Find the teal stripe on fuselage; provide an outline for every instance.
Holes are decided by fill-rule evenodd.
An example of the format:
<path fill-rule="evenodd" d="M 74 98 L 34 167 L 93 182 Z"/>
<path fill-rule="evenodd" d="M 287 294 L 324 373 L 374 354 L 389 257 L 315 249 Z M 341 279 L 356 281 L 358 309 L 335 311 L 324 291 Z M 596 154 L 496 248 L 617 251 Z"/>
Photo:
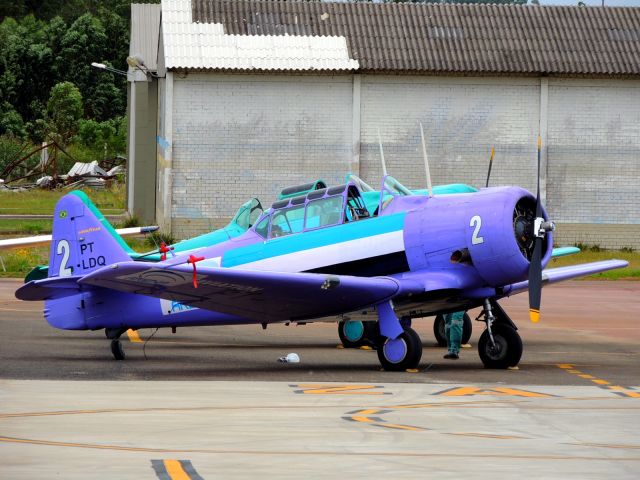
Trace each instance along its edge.
<path fill-rule="evenodd" d="M 282 255 L 348 241 L 392 232 L 403 229 L 406 212 L 400 212 L 392 215 L 376 217 L 348 223 L 331 227 L 324 228 L 272 239 L 268 241 L 234 249 L 226 252 L 222 259 L 222 267 L 232 267 Z"/>

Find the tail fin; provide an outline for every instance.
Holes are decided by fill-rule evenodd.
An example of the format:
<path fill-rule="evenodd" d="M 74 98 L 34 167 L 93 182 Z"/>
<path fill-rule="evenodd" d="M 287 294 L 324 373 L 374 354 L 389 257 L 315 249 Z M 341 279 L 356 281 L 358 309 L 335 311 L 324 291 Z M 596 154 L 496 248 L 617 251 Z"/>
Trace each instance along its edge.
<path fill-rule="evenodd" d="M 56 205 L 54 213 L 53 229 L 48 277 L 59 277 L 84 275 L 94 270 L 113 263 L 130 260 L 129 254 L 134 252 L 116 232 L 103 215 L 82 191 L 73 191 L 60 199 Z"/>

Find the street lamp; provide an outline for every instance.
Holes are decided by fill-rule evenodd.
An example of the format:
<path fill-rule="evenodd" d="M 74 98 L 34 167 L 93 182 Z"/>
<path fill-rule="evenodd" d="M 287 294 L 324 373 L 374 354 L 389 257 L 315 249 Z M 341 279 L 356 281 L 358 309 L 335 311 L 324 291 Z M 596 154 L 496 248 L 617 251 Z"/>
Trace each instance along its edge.
<path fill-rule="evenodd" d="M 122 75 L 129 77 L 128 76 L 128 72 L 121 70 L 116 69 L 102 63 L 94 62 L 93 61 L 90 65 L 96 68 L 108 71 Z"/>
<path fill-rule="evenodd" d="M 136 120 L 135 116 L 136 106 L 136 88 L 134 76 L 130 77 L 129 72 L 113 68 L 102 63 L 92 62 L 91 66 L 99 69 L 126 76 L 131 83 L 130 123 L 129 132 L 129 149 L 127 175 L 127 210 L 133 216 L 134 198 L 134 187 L 135 159 L 135 142 Z M 143 70 L 144 63 L 139 56 L 127 57 L 127 63 L 134 69 L 138 69 L 144 73 L 146 78 L 147 71 Z"/>

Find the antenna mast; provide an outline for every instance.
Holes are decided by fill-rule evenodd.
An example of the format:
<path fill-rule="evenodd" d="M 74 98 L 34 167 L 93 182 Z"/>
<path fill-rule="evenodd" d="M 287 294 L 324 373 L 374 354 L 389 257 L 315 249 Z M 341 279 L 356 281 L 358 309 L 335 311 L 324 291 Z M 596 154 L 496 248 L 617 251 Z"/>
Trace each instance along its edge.
<path fill-rule="evenodd" d="M 421 135 L 423 155 L 424 159 L 426 176 L 428 192 L 429 192 L 429 197 L 433 197 L 433 192 L 431 179 L 427 153 L 425 140 L 424 135 L 423 126 L 421 122 L 420 123 Z"/>

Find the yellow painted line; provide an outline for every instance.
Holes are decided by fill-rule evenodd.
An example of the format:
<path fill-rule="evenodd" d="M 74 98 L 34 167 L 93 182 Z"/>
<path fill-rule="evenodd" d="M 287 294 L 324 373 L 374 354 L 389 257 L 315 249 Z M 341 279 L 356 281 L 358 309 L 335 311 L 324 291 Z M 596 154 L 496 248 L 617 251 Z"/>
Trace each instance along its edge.
<path fill-rule="evenodd" d="M 184 470 L 181 463 L 177 460 L 164 460 L 164 465 L 168 474 L 172 480 L 191 480 L 191 478 Z"/>
<path fill-rule="evenodd" d="M 473 396 L 477 395 L 496 396 L 506 396 L 529 397 L 540 397 L 544 398 L 551 397 L 552 395 L 536 392 L 504 387 L 485 388 L 473 387 L 460 387 L 438 392 L 433 395 L 448 396 Z"/>
<path fill-rule="evenodd" d="M 143 341 L 140 337 L 137 331 L 135 331 L 131 329 L 130 329 L 125 333 L 127 333 L 129 340 L 134 343 L 142 343 Z"/>
<path fill-rule="evenodd" d="M 351 416 L 352 420 L 363 423 L 375 423 L 374 420 L 371 419 L 367 417 L 359 416 Z"/>
<path fill-rule="evenodd" d="M 378 423 L 377 425 L 388 428 L 404 430 L 415 431 L 420 431 L 424 430 L 423 428 L 404 425 L 385 423 Z"/>
<path fill-rule="evenodd" d="M 373 451 L 369 450 L 361 452 L 338 450 L 291 450 L 287 449 L 267 450 L 219 449 L 190 449 L 134 447 L 114 445 L 103 445 L 76 443 L 70 443 L 0 436 L 0 442 L 63 447 L 72 447 L 90 449 L 99 449 L 159 453 L 203 453 L 225 455 L 236 454 L 248 456 L 254 455 L 281 456 L 289 457 L 293 455 L 300 456 L 318 456 L 324 458 L 332 456 L 349 457 L 361 457 L 366 458 L 377 457 L 432 458 L 449 458 L 460 459 L 459 451 L 438 453 L 428 452 L 385 451 Z M 621 457 L 601 456 L 556 455 L 552 454 L 547 455 L 500 453 L 491 453 L 483 452 L 479 453 L 465 452 L 464 456 L 470 458 L 486 459 L 559 460 L 605 461 L 640 462 L 640 456 L 632 457 L 626 455 Z"/>
<path fill-rule="evenodd" d="M 565 369 L 568 373 L 575 374 L 580 377 L 589 380 L 594 383 L 603 387 L 610 391 L 616 392 L 624 396 L 632 398 L 640 398 L 640 393 L 630 390 L 621 386 L 615 385 L 611 385 L 611 383 L 603 379 L 600 379 L 588 374 L 584 374 L 584 373 L 578 370 L 573 369 L 573 365 L 565 364 L 558 364 L 557 366 L 560 368 Z"/>
<path fill-rule="evenodd" d="M 381 410 L 377 409 L 369 409 L 367 410 L 363 410 L 358 412 L 358 414 L 365 415 L 372 415 L 377 413 Z"/>
<path fill-rule="evenodd" d="M 455 433 L 457 432 L 448 433 L 446 434 L 453 435 L 464 436 L 484 438 L 505 439 L 510 439 L 508 440 L 517 439 L 527 439 L 528 437 L 515 436 L 509 435 L 486 434 L 480 433 L 467 432 L 463 432 Z"/>
<path fill-rule="evenodd" d="M 599 385 L 610 385 L 610 382 L 609 382 L 605 380 L 599 379 L 595 379 L 590 381 Z"/>
<path fill-rule="evenodd" d="M 623 449 L 640 450 L 640 445 L 631 445 L 609 444 L 587 443 L 569 443 L 569 445 L 585 446 L 594 447 L 610 448 L 617 449 Z"/>
<path fill-rule="evenodd" d="M 312 384 L 296 384 L 290 386 L 301 389 L 294 392 L 297 393 L 312 395 L 389 395 L 390 392 L 381 391 L 384 387 L 372 385 L 334 385 Z"/>

